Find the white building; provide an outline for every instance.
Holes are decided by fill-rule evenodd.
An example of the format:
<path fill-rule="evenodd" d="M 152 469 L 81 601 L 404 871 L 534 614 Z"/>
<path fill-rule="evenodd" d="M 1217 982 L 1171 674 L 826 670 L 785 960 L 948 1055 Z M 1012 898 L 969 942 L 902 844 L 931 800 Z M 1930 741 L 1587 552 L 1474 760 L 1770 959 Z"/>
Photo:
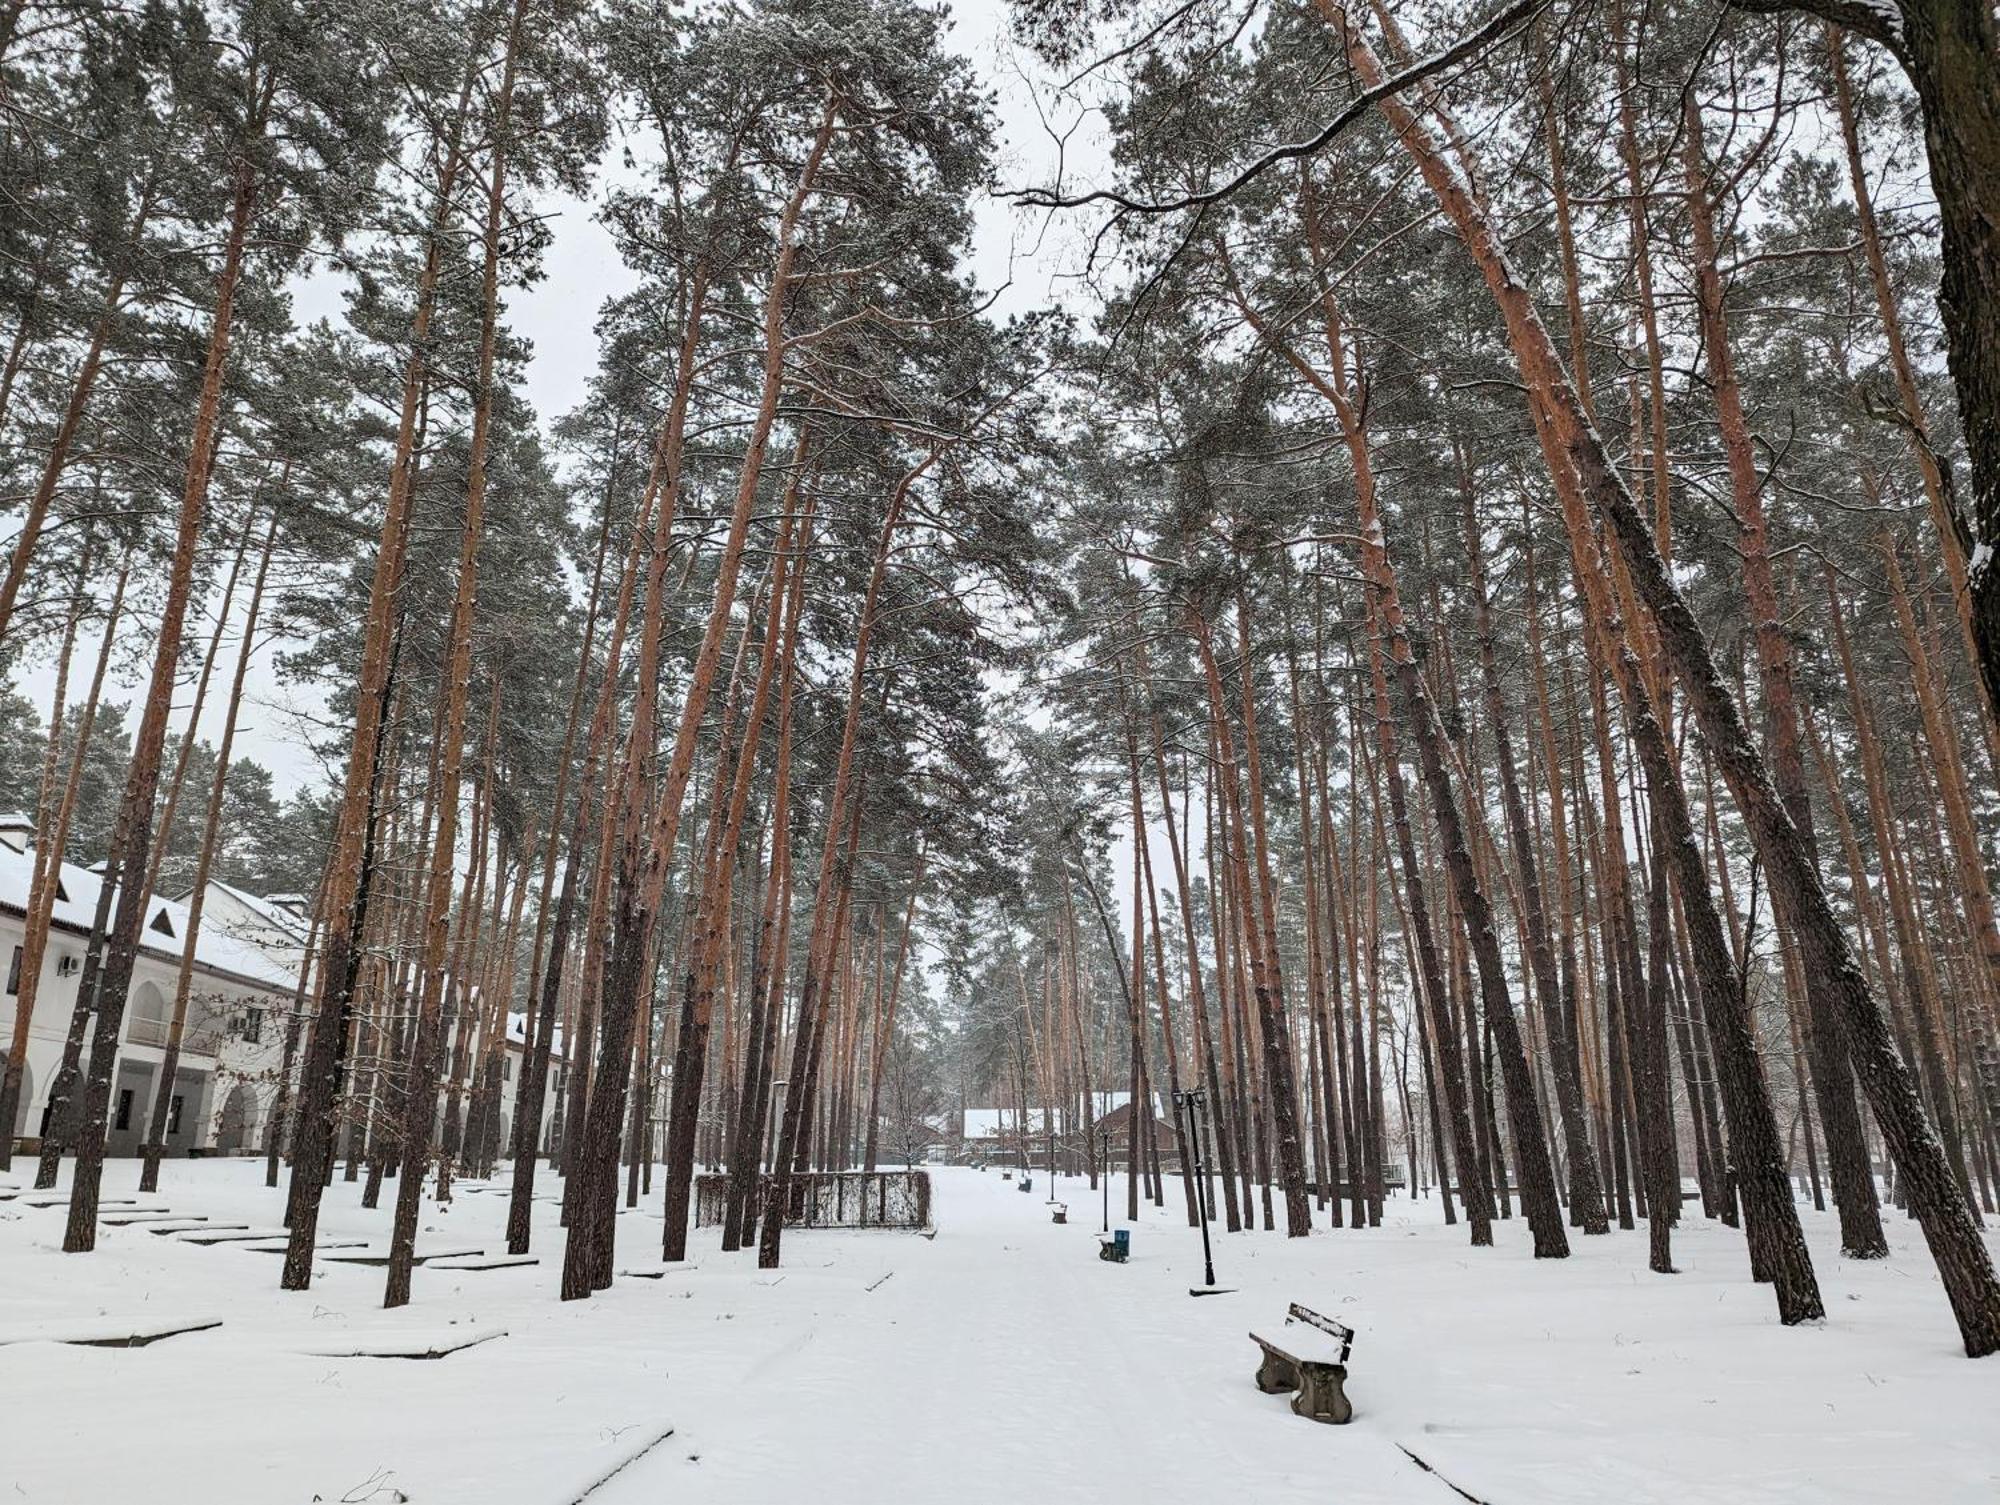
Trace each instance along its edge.
<path fill-rule="evenodd" d="M 1025 1111 L 1009 1106 L 998 1107 L 966 1107 L 962 1114 L 962 1136 L 969 1144 L 982 1141 L 991 1142 L 1019 1137 L 1024 1121 L 1031 1137 L 1046 1133 L 1045 1109 L 1029 1106 Z M 1125 1091 L 1097 1091 L 1092 1094 L 1091 1122 L 1095 1123 L 1127 1103 L 1131 1095 Z M 1082 1128 L 1082 1120 L 1072 1103 L 1056 1108 L 1055 1131 L 1062 1136 Z M 1152 1099 L 1156 1117 L 1165 1117 L 1164 1095 L 1154 1093 Z"/>
<path fill-rule="evenodd" d="M 276 1091 L 284 1029 L 297 989 L 297 968 L 304 949 L 303 926 L 294 935 L 270 917 L 283 910 L 221 885 L 211 886 L 194 957 L 188 1011 L 166 1137 L 168 1154 L 249 1152 L 260 1148 Z M 162 1066 L 186 939 L 188 910 L 182 902 L 153 898 L 148 904 L 112 1085 L 107 1147 L 111 1155 L 135 1155 L 145 1135 Z M 14 1125 L 2 1126 L 19 1140 L 38 1141 L 45 1119 L 49 1089 L 60 1066 L 100 887 L 98 875 L 64 863 L 28 1037 L 25 1075 Z M 0 819 L 0 959 L 7 967 L 6 989 L 0 996 L 0 1052 L 11 1042 L 18 999 L 33 862 L 28 824 L 17 818 Z"/>
<path fill-rule="evenodd" d="M 507 1159 L 512 1143 L 512 1133 L 519 1096 L 529 1065 L 526 1041 L 528 1019 L 526 1013 L 512 1012 L 508 1015 L 506 1037 L 502 1063 L 500 1156 Z M 557 1098 L 557 1085 L 566 1069 L 562 1024 L 558 1021 L 554 1027 L 547 1078 L 544 1087 L 540 1129 L 536 1142 L 537 1152 L 546 1152 L 550 1146 Z"/>
<path fill-rule="evenodd" d="M 296 896 L 262 897 L 212 879 L 206 885 L 202 922 L 204 936 L 212 931 L 250 945 L 295 975 L 304 965 L 311 929 L 307 916 L 283 901 Z M 178 902 L 185 906 L 192 896 L 192 890 L 179 896 Z"/>

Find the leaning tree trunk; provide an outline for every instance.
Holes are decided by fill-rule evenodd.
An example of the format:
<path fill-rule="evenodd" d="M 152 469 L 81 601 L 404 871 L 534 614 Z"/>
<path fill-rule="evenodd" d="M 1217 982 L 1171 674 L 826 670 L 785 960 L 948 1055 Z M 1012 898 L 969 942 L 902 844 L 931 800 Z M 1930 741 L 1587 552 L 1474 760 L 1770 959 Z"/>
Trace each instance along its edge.
<path fill-rule="evenodd" d="M 1810 857 L 1818 864 L 1813 819 L 1801 746 L 1791 647 L 1784 628 L 1772 565 L 1760 478 L 1731 348 L 1714 213 L 1708 185 L 1700 107 L 1690 95 L 1684 111 L 1684 153 L 1700 333 L 1731 485 L 1745 593 L 1769 721 L 1769 748 L 1776 790 Z M 1820 976 L 1807 970 L 1802 978 L 1807 1007 L 1809 1073 L 1825 1139 L 1844 1253 L 1851 1258 L 1885 1258 L 1888 1250 L 1837 1009 Z M 1794 923 L 1786 890 L 1775 890 L 1781 926 L 1789 932 Z"/>
<path fill-rule="evenodd" d="M 1554 428 L 1583 488 L 1626 562 L 1717 763 L 1723 771 L 1774 883 L 1792 890 L 1803 964 L 1830 976 L 1859 1080 L 1896 1159 L 1971 1357 L 2000 1351 L 2000 1282 L 1971 1212 L 1924 1113 L 1914 1082 L 1898 1055 L 1886 1021 L 1864 982 L 1797 831 L 1787 816 L 1712 659 L 1698 623 L 1659 556 L 1649 529 L 1592 424 L 1580 409 L 1539 313 L 1516 275 L 1489 214 L 1440 152 L 1428 126 L 1391 94 L 1377 101 L 1481 271 L 1506 325 L 1517 363 L 1530 390 L 1548 402 Z M 1385 82 L 1381 63 L 1339 0 L 1316 0 L 1323 14 L 1341 32 L 1347 54 L 1365 88 Z M 2000 472 L 2000 399 L 1985 407 L 1995 462 Z M 2000 338 L 1993 339 L 1992 387 L 2000 398 Z M 1985 264 L 2000 279 L 2000 253 Z M 1993 217 L 1988 231 L 2000 237 L 2000 216 Z M 2000 630 L 2000 596 L 1996 596 L 1994 627 Z M 1991 138 L 2000 144 L 2000 118 Z M 2000 169 L 1986 179 L 2000 184 Z"/>

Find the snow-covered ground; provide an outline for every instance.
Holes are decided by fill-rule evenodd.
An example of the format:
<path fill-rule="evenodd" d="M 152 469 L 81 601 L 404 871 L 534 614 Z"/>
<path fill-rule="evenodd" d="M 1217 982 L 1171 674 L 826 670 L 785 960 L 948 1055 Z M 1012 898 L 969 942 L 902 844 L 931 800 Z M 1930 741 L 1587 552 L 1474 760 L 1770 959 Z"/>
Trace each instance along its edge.
<path fill-rule="evenodd" d="M 1575 1242 L 1570 1261 L 1534 1263 L 1519 1223 L 1498 1225 L 1499 1248 L 1474 1253 L 1429 1203 L 1399 1203 L 1382 1230 L 1217 1236 L 1218 1276 L 1235 1294 L 1191 1301 L 1201 1245 L 1175 1212 L 1145 1211 L 1126 1267 L 1097 1260 L 1098 1200 L 1078 1181 L 1061 1184 L 1073 1221 L 1052 1226 L 1041 1179 L 1027 1196 L 993 1172 L 946 1169 L 935 1174 L 937 1237 L 853 1231 L 787 1235 L 785 1268 L 766 1274 L 697 1233 L 690 1262 L 575 1304 L 556 1301 L 561 1241 L 551 1203 L 538 1205 L 537 1266 L 483 1271 L 419 1269 L 411 1308 L 381 1312 L 382 1270 L 324 1259 L 310 1293 L 280 1293 L 276 1255 L 111 1227 L 93 1256 L 60 1254 L 62 1211 L 0 1201 L 0 1338 L 0 1402 L 0 1501 L 230 1505 L 382 1504 L 567 1505 L 671 1427 L 674 1434 L 588 1495 L 591 1505 L 729 1502 L 1307 1501 L 1486 1502 L 1986 1502 L 2000 1499 L 2000 1362 L 1964 1360 L 1929 1263 L 1910 1225 L 1894 1223 L 1895 1258 L 1872 1266 L 1839 1259 L 1829 1219 L 1807 1216 L 1831 1320 L 1815 1329 L 1779 1328 L 1767 1293 L 1747 1282 L 1740 1240 L 1695 1220 L 1676 1237 L 1677 1278 L 1649 1276 L 1642 1233 Z M 1342 1318 L 1358 1330 L 1348 1387 L 1357 1415 L 1348 1427 L 1316 1426 L 1255 1389 L 1249 1328 L 1274 1329 L 1292 1299 Z M 157 1206 L 267 1228 L 283 1215 L 256 1162 L 170 1162 Z M 505 1195 L 464 1188 L 450 1207 L 425 1209 L 423 1248 L 504 1248 Z M 50 1342 L 49 1335 L 172 1320 L 221 1320 L 218 1327 L 123 1351 Z M 357 1186 L 335 1182 L 322 1223 L 324 1241 L 383 1239 L 390 1213 L 361 1210 Z M 621 1219 L 620 1269 L 660 1269 L 658 1198 Z M 332 1356 L 400 1335 L 424 1346 L 500 1332 L 438 1361 Z M 136 1162 L 111 1163 L 106 1195 L 132 1195 Z"/>

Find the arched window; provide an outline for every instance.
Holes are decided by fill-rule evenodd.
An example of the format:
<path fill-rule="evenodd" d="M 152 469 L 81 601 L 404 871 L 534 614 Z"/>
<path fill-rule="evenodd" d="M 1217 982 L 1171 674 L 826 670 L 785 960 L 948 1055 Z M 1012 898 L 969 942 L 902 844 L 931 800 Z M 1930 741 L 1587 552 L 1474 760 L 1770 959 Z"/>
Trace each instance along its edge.
<path fill-rule="evenodd" d="M 239 1082 L 230 1091 L 225 1099 L 218 1121 L 215 1143 L 216 1152 L 220 1154 L 234 1154 L 246 1152 L 251 1146 L 254 1136 L 256 1113 L 255 1095 L 249 1084 Z"/>

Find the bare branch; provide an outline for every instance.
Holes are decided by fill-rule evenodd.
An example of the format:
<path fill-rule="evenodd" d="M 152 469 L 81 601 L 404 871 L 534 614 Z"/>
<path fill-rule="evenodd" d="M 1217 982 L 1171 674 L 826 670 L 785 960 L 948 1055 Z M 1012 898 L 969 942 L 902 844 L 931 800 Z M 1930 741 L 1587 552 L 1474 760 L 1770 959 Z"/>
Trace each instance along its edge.
<path fill-rule="evenodd" d="M 1415 63 L 1355 97 L 1334 119 L 1311 138 L 1274 147 L 1218 187 L 1167 200 L 1139 200 L 1113 189 L 1101 189 L 1070 197 L 1044 189 L 1020 190 L 1008 195 L 1028 207 L 1071 208 L 1102 202 L 1128 212 L 1147 215 L 1171 215 L 1229 198 L 1274 166 L 1318 153 L 1353 123 L 1369 113 L 1381 99 L 1399 93 L 1469 59 L 1518 30 L 1548 4 L 1550 0 L 1514 0 L 1475 31 L 1449 47 Z"/>

